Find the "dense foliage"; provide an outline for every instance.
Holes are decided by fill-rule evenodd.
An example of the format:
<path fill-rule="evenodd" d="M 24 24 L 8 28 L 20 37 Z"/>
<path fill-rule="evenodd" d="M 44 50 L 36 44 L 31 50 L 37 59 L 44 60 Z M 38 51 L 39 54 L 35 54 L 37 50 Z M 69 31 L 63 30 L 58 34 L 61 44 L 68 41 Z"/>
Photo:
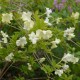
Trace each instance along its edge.
<path fill-rule="evenodd" d="M 0 0 L 0 80 L 80 80 L 80 34 L 80 0 Z"/>

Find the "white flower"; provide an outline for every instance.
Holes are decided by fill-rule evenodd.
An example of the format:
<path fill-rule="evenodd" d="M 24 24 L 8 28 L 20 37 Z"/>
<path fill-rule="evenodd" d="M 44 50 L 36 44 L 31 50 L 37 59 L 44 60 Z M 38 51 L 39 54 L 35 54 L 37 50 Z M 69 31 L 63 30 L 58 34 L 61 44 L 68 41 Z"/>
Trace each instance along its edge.
<path fill-rule="evenodd" d="M 63 70 L 56 70 L 55 73 L 57 75 L 60 77 L 63 73 Z"/>
<path fill-rule="evenodd" d="M 59 24 L 62 18 L 60 17 L 56 19 L 56 23 Z"/>
<path fill-rule="evenodd" d="M 8 42 L 7 38 L 2 38 L 2 39 L 4 43 L 8 43 Z"/>
<path fill-rule="evenodd" d="M 6 13 L 4 14 L 2 14 L 2 22 L 5 23 L 10 23 L 10 20 L 12 20 L 13 14 L 11 12 L 10 14 Z"/>
<path fill-rule="evenodd" d="M 28 70 L 32 70 L 32 67 L 30 63 L 27 63 L 28 67 Z"/>
<path fill-rule="evenodd" d="M 48 39 L 52 37 L 52 31 L 50 30 L 43 30 L 43 33 L 42 38 L 44 39 Z"/>
<path fill-rule="evenodd" d="M 32 13 L 28 11 L 27 13 L 25 12 L 22 13 L 22 17 L 21 17 L 23 21 L 31 21 L 31 17 Z"/>
<path fill-rule="evenodd" d="M 29 34 L 29 40 L 31 40 L 32 44 L 36 44 L 39 38 L 38 38 L 34 32 L 31 32 L 31 34 Z"/>
<path fill-rule="evenodd" d="M 73 57 L 72 61 L 70 61 L 74 64 L 78 62 L 79 60 L 79 58 Z"/>
<path fill-rule="evenodd" d="M 46 8 L 46 14 L 47 16 L 44 22 L 45 24 L 46 22 L 49 26 L 53 25 L 49 22 L 49 18 L 52 17 L 50 15 L 52 12 L 52 10 L 48 8 Z"/>
<path fill-rule="evenodd" d="M 56 38 L 55 41 L 56 44 L 58 44 L 62 41 L 61 40 Z"/>
<path fill-rule="evenodd" d="M 68 29 L 64 31 L 64 37 L 65 37 L 69 40 L 70 40 L 75 37 L 74 32 L 75 28 L 70 28 L 72 27 L 68 28 L 66 28 Z"/>
<path fill-rule="evenodd" d="M 36 31 L 36 35 L 40 40 L 42 38 L 43 34 L 43 30 L 39 29 L 37 30 Z"/>
<path fill-rule="evenodd" d="M 77 13 L 72 13 L 71 17 L 75 19 L 78 19 L 79 17 L 79 12 L 75 12 Z"/>
<path fill-rule="evenodd" d="M 45 23 L 49 25 L 49 26 L 53 25 L 49 22 L 49 18 L 47 16 L 44 22 Z"/>
<path fill-rule="evenodd" d="M 34 23 L 31 19 L 31 21 L 26 21 L 25 20 L 23 29 L 28 30 L 32 29 L 34 25 Z"/>
<path fill-rule="evenodd" d="M 7 38 L 9 37 L 7 34 L 2 31 L 1 32 L 1 33 L 3 37 L 2 39 L 4 43 L 7 43 L 8 42 Z"/>
<path fill-rule="evenodd" d="M 21 46 L 23 49 L 24 45 L 28 44 L 27 43 L 25 35 L 24 37 L 20 37 L 16 42 L 17 47 L 18 46 Z"/>
<path fill-rule="evenodd" d="M 45 57 L 41 58 L 40 58 L 39 62 L 42 63 L 45 61 Z"/>
<path fill-rule="evenodd" d="M 29 33 L 29 41 L 30 39 L 32 43 L 35 44 L 36 44 L 36 42 L 40 39 L 48 39 L 52 37 L 52 33 L 51 30 L 41 30 L 39 29 L 36 31 L 36 35 L 33 31 L 30 35 Z"/>
<path fill-rule="evenodd" d="M 42 30 L 38 29 L 36 32 L 36 36 L 40 39 L 42 38 L 43 39 L 48 39 L 52 37 L 52 31 L 50 30 Z"/>
<path fill-rule="evenodd" d="M 7 34 L 2 31 L 1 32 L 2 36 L 5 38 L 9 37 L 8 36 Z"/>
<path fill-rule="evenodd" d="M 65 71 L 69 68 L 69 66 L 65 64 L 62 66 L 64 72 Z"/>
<path fill-rule="evenodd" d="M 56 38 L 55 41 L 50 42 L 52 43 L 52 47 L 50 48 L 56 48 L 57 47 L 57 43 L 58 45 L 61 41 L 61 40 Z"/>
<path fill-rule="evenodd" d="M 67 62 L 71 62 L 74 56 L 72 54 L 68 53 L 69 54 L 64 54 L 63 59 L 62 57 L 62 61 Z"/>
<path fill-rule="evenodd" d="M 67 62 L 65 63 L 69 62 L 72 62 L 74 64 L 79 61 L 79 58 L 74 57 L 74 55 L 69 53 L 68 54 L 64 54 L 63 59 L 62 57 L 62 61 Z"/>
<path fill-rule="evenodd" d="M 51 49 L 52 48 L 57 48 L 57 46 L 55 42 L 55 41 L 50 42 L 52 43 Z"/>
<path fill-rule="evenodd" d="M 9 55 L 5 57 L 5 60 L 9 62 L 13 59 L 14 54 L 12 53 L 9 54 Z"/>
<path fill-rule="evenodd" d="M 50 17 L 50 15 L 52 12 L 52 10 L 48 8 L 46 8 L 46 13 L 47 17 Z"/>

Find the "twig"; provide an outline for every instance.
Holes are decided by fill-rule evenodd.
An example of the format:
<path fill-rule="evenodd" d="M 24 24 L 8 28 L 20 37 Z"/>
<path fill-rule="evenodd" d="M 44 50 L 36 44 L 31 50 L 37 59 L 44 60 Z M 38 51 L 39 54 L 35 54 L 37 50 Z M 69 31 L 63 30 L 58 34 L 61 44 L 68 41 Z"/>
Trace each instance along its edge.
<path fill-rule="evenodd" d="M 36 78 L 26 79 L 29 80 L 45 80 L 43 79 L 47 80 L 46 79 L 54 80 L 54 79 L 50 77 L 46 78 L 48 77 L 39 77 L 41 78 Z"/>
<path fill-rule="evenodd" d="M 29 80 L 39 80 L 48 79 L 46 77 L 42 77 L 40 78 L 36 78 L 26 79 Z"/>
<path fill-rule="evenodd" d="M 11 64 L 3 73 L 0 77 L 0 80 L 1 80 L 4 75 L 9 69 L 12 65 L 14 63 L 11 63 Z"/>
<path fill-rule="evenodd" d="M 7 67 L 9 63 L 7 62 L 4 66 L 1 72 L 0 77 L 1 77 L 4 71 Z"/>
<path fill-rule="evenodd" d="M 73 41 L 71 40 L 69 40 L 77 46 L 80 47 L 80 45 L 79 45 Z"/>

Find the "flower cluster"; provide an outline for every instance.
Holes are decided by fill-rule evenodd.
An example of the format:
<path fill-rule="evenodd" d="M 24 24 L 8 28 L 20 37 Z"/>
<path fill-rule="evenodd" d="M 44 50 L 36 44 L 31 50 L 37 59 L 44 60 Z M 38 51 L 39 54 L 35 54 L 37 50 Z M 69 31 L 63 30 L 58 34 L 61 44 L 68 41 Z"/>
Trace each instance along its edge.
<path fill-rule="evenodd" d="M 34 24 L 34 23 L 31 19 L 31 17 L 32 13 L 30 12 L 25 13 L 27 12 L 23 12 L 22 15 L 21 19 L 24 21 L 24 25 L 23 29 L 25 30 L 29 30 L 28 31 L 33 28 Z"/>
<path fill-rule="evenodd" d="M 47 59 L 45 57 L 41 57 L 43 58 L 40 58 L 39 62 L 42 63 Z"/>
<path fill-rule="evenodd" d="M 71 16 L 67 17 L 63 14 L 63 16 L 57 16 L 57 11 L 53 12 L 52 16 L 51 17 L 52 10 L 50 8 L 46 8 L 46 12 L 43 14 L 46 14 L 46 18 L 44 19 L 45 16 L 39 16 L 38 12 L 34 12 L 35 17 L 34 15 L 33 17 L 33 13 L 29 11 L 27 12 L 25 11 L 21 12 L 20 16 L 18 16 L 19 18 L 17 21 L 17 23 L 14 17 L 18 18 L 13 14 L 16 14 L 17 12 L 15 13 L 3 13 L 1 16 L 1 25 L 4 24 L 8 27 L 9 26 L 12 31 L 13 29 L 13 33 L 9 36 L 7 35 L 10 34 L 2 31 L 7 31 L 4 26 L 2 29 L 1 34 L 0 36 L 2 37 L 0 41 L 4 43 L 0 43 L 0 50 L 1 56 L 0 54 L 1 58 L 3 53 L 5 57 L 6 58 L 4 58 L 6 62 L 10 62 L 13 60 L 17 61 L 18 60 L 24 59 L 25 63 L 27 63 L 27 69 L 29 71 L 34 71 L 38 69 L 36 68 L 41 68 L 44 72 L 50 75 L 51 72 L 54 71 L 56 72 L 54 74 L 59 76 L 60 78 L 65 73 L 66 76 L 67 71 L 71 69 L 69 68 L 72 67 L 68 64 L 76 64 L 79 60 L 79 58 L 75 57 L 74 54 L 66 53 L 64 55 L 60 53 L 63 53 L 69 51 L 69 50 L 72 51 L 72 46 L 74 46 L 73 44 L 71 45 L 70 46 L 68 42 L 67 44 L 67 40 L 71 41 L 76 45 L 77 45 L 76 41 L 77 43 L 76 37 L 74 43 L 71 39 L 75 37 L 75 36 L 74 32 L 75 28 L 77 30 L 76 26 L 78 26 L 77 22 L 78 23 L 79 17 L 79 13 L 77 12 L 72 12 Z M 66 0 L 62 0 L 60 5 L 57 1 L 58 0 L 54 0 L 55 7 L 59 9 L 59 10 L 64 8 L 64 3 L 65 5 Z M 61 26 L 65 28 L 67 26 L 66 23 L 69 22 L 70 22 L 66 30 L 63 30 L 63 28 L 61 28 Z M 19 25 L 18 20 L 22 22 L 20 27 Z M 62 58 L 58 57 L 60 56 L 64 56 Z M 73 24 L 74 20 L 76 22 Z M 69 27 L 72 25 L 73 25 L 73 27 Z M 4 53 L 7 53 L 7 56 L 5 56 L 6 54 Z M 17 58 L 18 54 L 20 54 L 19 57 L 18 56 Z M 18 12 L 17 16 L 20 13 Z M 18 25 L 19 27 L 17 28 L 16 28 Z M 65 11 L 62 12 L 65 13 Z M 61 24 L 58 23 L 62 22 L 61 23 Z M 39 45 L 39 47 L 36 46 Z M 57 55 L 55 54 L 56 52 L 57 54 Z M 52 22 L 49 21 L 51 20 Z M 14 26 L 15 26 L 15 28 L 13 27 Z M 3 44 L 6 43 L 8 44 Z M 34 53 L 32 52 L 35 51 Z M 46 54 L 49 53 L 51 54 Z M 26 65 L 26 64 L 22 64 L 25 65 Z M 24 69 L 23 71 L 25 72 Z M 55 75 L 54 78 L 55 80 Z M 75 32 L 76 34 L 76 30 Z M 66 47 L 66 51 L 65 49 Z M 53 68 L 54 66 L 54 70 Z M 74 26 L 75 24 L 75 27 Z M 52 27 L 49 27 L 50 26 Z M 18 29 L 19 28 L 21 29 Z M 79 45 L 78 46 L 79 48 Z M 75 47 L 76 49 L 76 46 Z M 60 49 L 62 50 L 59 50 Z M 30 55 L 31 54 L 33 55 Z M 17 59 L 18 58 L 20 59 Z M 58 59 L 60 60 L 57 60 Z M 40 64 L 40 67 L 39 66 Z"/>
<path fill-rule="evenodd" d="M 52 37 L 52 31 L 50 30 L 41 30 L 39 29 L 35 32 L 37 33 L 31 32 L 31 34 L 29 34 L 29 41 L 30 39 L 32 43 L 35 44 L 36 44 L 37 41 L 41 39 L 47 40 L 48 39 Z"/>
<path fill-rule="evenodd" d="M 16 41 L 16 45 L 22 47 L 23 48 L 26 43 L 27 45 L 26 37 L 24 36 L 25 37 L 21 37 Z"/>
<path fill-rule="evenodd" d="M 64 37 L 66 37 L 68 41 L 69 40 L 70 40 L 75 37 L 74 32 L 75 28 L 69 27 L 71 28 L 66 28 L 68 29 L 64 31 Z"/>
<path fill-rule="evenodd" d="M 61 61 L 65 62 L 65 64 L 62 66 L 61 65 L 61 69 L 56 69 L 55 71 L 55 75 L 61 76 L 63 73 L 64 72 L 69 68 L 69 64 L 68 66 L 66 63 L 71 62 L 74 64 L 78 62 L 79 60 L 79 58 L 73 56 L 75 55 L 68 53 L 66 55 L 65 53 Z"/>
<path fill-rule="evenodd" d="M 32 70 L 32 67 L 30 63 L 27 63 L 28 67 L 28 70 Z"/>
<path fill-rule="evenodd" d="M 2 37 L 3 35 L 2 41 L 3 39 L 3 43 L 7 43 L 8 42 L 7 38 L 9 37 L 7 34 L 2 31 L 1 30 Z"/>
<path fill-rule="evenodd" d="M 59 17 L 56 19 L 56 24 L 59 24 L 62 19 L 63 18 Z"/>
<path fill-rule="evenodd" d="M 55 74 L 61 76 L 63 74 L 63 70 L 57 70 L 56 69 Z"/>
<path fill-rule="evenodd" d="M 49 18 L 52 17 L 50 15 L 52 12 L 52 10 L 48 8 L 46 8 L 46 14 L 47 16 L 44 22 L 48 24 L 49 26 L 53 25 L 49 22 Z"/>
<path fill-rule="evenodd" d="M 64 63 L 71 62 L 74 64 L 79 61 L 79 58 L 74 57 L 74 55 L 69 53 L 68 54 L 64 54 L 63 59 L 62 57 L 62 61 L 66 62 Z"/>
<path fill-rule="evenodd" d="M 5 57 L 5 60 L 9 62 L 11 62 L 12 58 L 13 60 L 14 55 L 15 54 L 11 53 L 9 55 Z"/>
<path fill-rule="evenodd" d="M 56 37 L 55 41 L 50 42 L 52 43 L 52 47 L 50 48 L 56 48 L 57 47 L 57 43 L 58 44 L 61 42 L 59 38 L 58 40 Z"/>
<path fill-rule="evenodd" d="M 71 17 L 74 19 L 78 19 L 79 17 L 79 12 L 75 12 L 77 13 L 72 13 Z"/>
<path fill-rule="evenodd" d="M 38 38 L 34 32 L 31 32 L 31 34 L 29 34 L 29 40 L 33 43 L 31 44 L 36 44 L 39 39 Z"/>
<path fill-rule="evenodd" d="M 11 20 L 14 20 L 12 19 L 13 15 L 12 13 L 4 13 L 6 14 L 2 14 L 2 22 L 5 23 L 10 23 Z"/>
<path fill-rule="evenodd" d="M 64 72 L 70 67 L 68 65 L 64 64 L 62 67 L 62 69 L 58 69 L 55 71 L 55 75 L 61 76 L 63 73 Z"/>

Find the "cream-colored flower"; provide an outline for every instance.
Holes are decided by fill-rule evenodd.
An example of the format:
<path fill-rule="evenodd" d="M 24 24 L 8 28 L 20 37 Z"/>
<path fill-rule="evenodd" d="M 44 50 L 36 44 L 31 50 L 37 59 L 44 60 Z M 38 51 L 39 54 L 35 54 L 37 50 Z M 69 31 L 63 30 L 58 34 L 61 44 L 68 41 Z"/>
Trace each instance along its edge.
<path fill-rule="evenodd" d="M 28 30 L 32 29 L 34 25 L 34 23 L 31 19 L 30 21 L 26 21 L 25 20 L 23 29 Z"/>
<path fill-rule="evenodd" d="M 57 75 L 60 77 L 63 73 L 63 70 L 56 70 L 55 73 Z"/>
<path fill-rule="evenodd" d="M 58 44 L 62 41 L 61 40 L 56 38 L 55 41 L 56 44 Z"/>
<path fill-rule="evenodd" d="M 43 30 L 39 29 L 37 30 L 36 31 L 36 35 L 40 40 L 42 38 L 43 34 Z"/>
<path fill-rule="evenodd" d="M 2 16 L 2 22 L 5 23 L 10 23 L 11 20 L 14 20 L 12 19 L 13 15 L 12 13 L 3 13 Z"/>
<path fill-rule="evenodd" d="M 42 30 L 38 29 L 36 32 L 36 36 L 40 39 L 42 38 L 43 39 L 48 39 L 52 37 L 52 31 L 50 30 Z"/>
<path fill-rule="evenodd" d="M 36 44 L 39 39 L 34 32 L 31 32 L 31 34 L 29 34 L 29 40 L 33 43 L 31 44 Z"/>
<path fill-rule="evenodd" d="M 45 57 L 41 58 L 40 58 L 39 62 L 42 63 L 45 61 Z"/>
<path fill-rule="evenodd" d="M 6 38 L 8 37 L 8 35 L 2 31 L 1 32 L 2 36 Z"/>
<path fill-rule="evenodd" d="M 72 62 L 74 64 L 79 61 L 79 58 L 74 57 L 74 55 L 69 53 L 67 54 L 65 54 L 62 59 L 62 61 L 67 62 L 65 63 L 69 62 Z"/>
<path fill-rule="evenodd" d="M 50 30 L 43 30 L 43 33 L 42 38 L 44 39 L 48 39 L 52 37 L 52 31 Z"/>
<path fill-rule="evenodd" d="M 11 53 L 9 55 L 5 57 L 5 60 L 9 62 L 13 59 L 14 55 L 15 54 Z"/>
<path fill-rule="evenodd" d="M 49 18 L 47 16 L 44 22 L 45 23 L 49 25 L 49 26 L 53 25 L 49 22 Z"/>
<path fill-rule="evenodd" d="M 52 12 L 52 10 L 48 8 L 46 8 L 46 13 L 47 17 L 50 17 L 50 15 Z"/>
<path fill-rule="evenodd" d="M 79 17 L 79 12 L 75 12 L 77 13 L 72 13 L 71 17 L 75 19 L 78 19 Z"/>
<path fill-rule="evenodd" d="M 23 21 L 31 21 L 31 17 L 32 13 L 28 11 L 27 13 L 25 12 L 22 13 L 22 17 L 21 17 Z"/>
<path fill-rule="evenodd" d="M 65 71 L 69 68 L 69 65 L 65 64 L 62 66 L 64 72 Z"/>
<path fill-rule="evenodd" d="M 28 44 L 27 43 L 25 35 L 24 37 L 20 37 L 16 42 L 16 45 L 22 47 L 23 49 L 24 45 Z"/>
<path fill-rule="evenodd" d="M 7 38 L 2 38 L 2 39 L 4 43 L 8 43 L 8 42 Z"/>
<path fill-rule="evenodd" d="M 44 22 L 45 23 L 49 25 L 49 26 L 53 25 L 49 22 L 49 18 L 52 17 L 50 15 L 52 12 L 52 10 L 48 8 L 46 8 L 46 14 L 47 16 Z"/>
<path fill-rule="evenodd" d="M 7 34 L 2 31 L 1 32 L 1 33 L 3 37 L 2 39 L 4 43 L 7 43 L 8 42 L 7 38 L 9 37 Z"/>
<path fill-rule="evenodd" d="M 74 64 L 76 64 L 79 60 L 79 58 L 75 57 L 74 56 L 71 62 Z"/>
<path fill-rule="evenodd" d="M 56 23 L 59 24 L 62 18 L 60 17 L 56 19 Z"/>
<path fill-rule="evenodd" d="M 28 70 L 32 70 L 32 67 L 30 63 L 27 63 L 28 67 Z"/>
<path fill-rule="evenodd" d="M 36 29 L 36 33 L 32 32 L 33 33 L 29 34 L 29 41 L 30 39 L 32 43 L 35 44 L 36 44 L 36 42 L 40 39 L 45 39 L 46 40 L 52 37 L 52 31 L 50 30 L 42 30 L 38 29 L 37 31 Z"/>
<path fill-rule="evenodd" d="M 57 43 L 58 45 L 61 41 L 61 40 L 56 38 L 55 40 L 50 43 L 52 43 L 52 47 L 50 48 L 56 48 L 57 47 Z"/>
<path fill-rule="evenodd" d="M 52 43 L 52 44 L 51 48 L 54 49 L 52 48 L 57 48 L 57 43 L 56 45 L 55 41 L 50 42 Z"/>
<path fill-rule="evenodd" d="M 64 31 L 64 37 L 68 38 L 66 39 L 69 40 L 70 40 L 75 37 L 74 32 L 75 28 L 70 28 L 72 27 L 68 28 L 66 28 L 68 29 Z"/>

